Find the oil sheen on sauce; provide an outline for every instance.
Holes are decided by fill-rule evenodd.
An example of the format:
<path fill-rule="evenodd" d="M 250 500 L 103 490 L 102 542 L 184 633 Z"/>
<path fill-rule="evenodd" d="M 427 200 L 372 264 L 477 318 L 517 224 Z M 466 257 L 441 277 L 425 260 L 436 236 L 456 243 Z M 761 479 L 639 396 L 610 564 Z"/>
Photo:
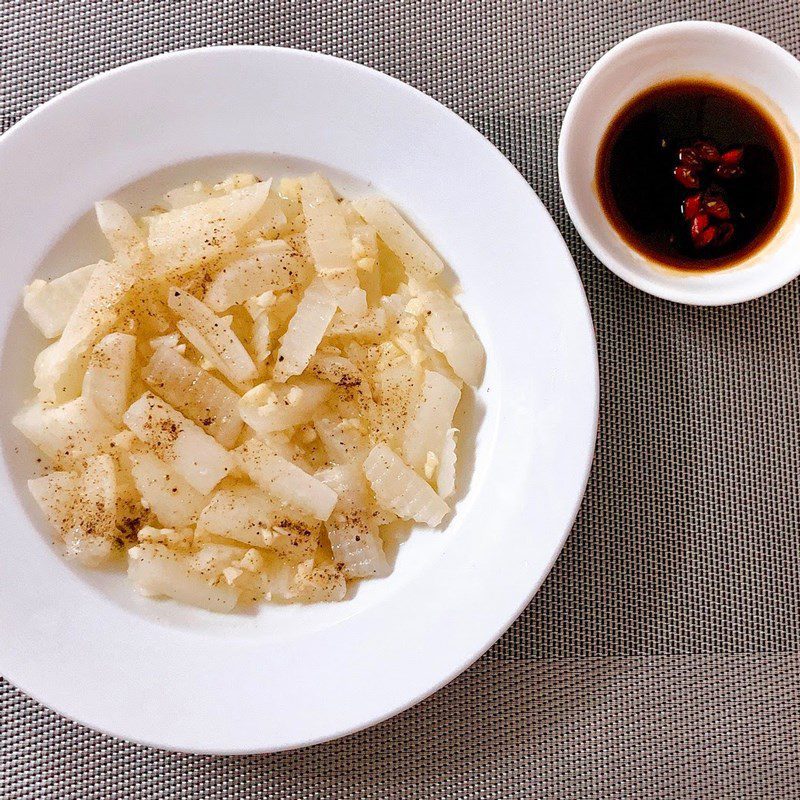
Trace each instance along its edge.
<path fill-rule="evenodd" d="M 596 165 L 596 183 L 603 209 L 616 230 L 629 245 L 652 260 L 671 267 L 686 270 L 719 269 L 737 264 L 768 243 L 785 218 L 793 191 L 793 167 L 788 145 L 778 125 L 754 100 L 732 87 L 704 80 L 687 78 L 657 85 L 637 96 L 616 115 L 602 139 Z"/>

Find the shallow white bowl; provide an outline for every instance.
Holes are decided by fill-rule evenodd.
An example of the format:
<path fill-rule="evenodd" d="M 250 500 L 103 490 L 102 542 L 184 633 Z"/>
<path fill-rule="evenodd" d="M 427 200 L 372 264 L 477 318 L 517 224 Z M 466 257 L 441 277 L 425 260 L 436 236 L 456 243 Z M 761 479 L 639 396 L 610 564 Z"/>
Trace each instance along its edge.
<path fill-rule="evenodd" d="M 42 107 L 0 139 L 0 233 L 5 286 L 0 303 L 3 380 L 1 484 L 4 518 L 0 557 L 0 672 L 20 688 L 67 716 L 121 737 L 171 749 L 216 753 L 246 753 L 290 748 L 350 733 L 404 709 L 446 683 L 484 652 L 520 613 L 548 572 L 564 541 L 581 500 L 593 452 L 598 396 L 595 342 L 585 297 L 569 253 L 544 208 L 518 173 L 484 138 L 444 107 L 398 81 L 351 63 L 298 51 L 261 48 L 220 48 L 177 53 L 134 64 L 90 80 Z M 446 530 L 414 532 L 400 548 L 393 575 L 363 584 L 342 604 L 262 608 L 226 617 L 136 596 L 122 574 L 88 572 L 72 567 L 57 554 L 24 486 L 36 456 L 8 422 L 30 391 L 32 357 L 41 344 L 19 308 L 20 291 L 34 275 L 56 275 L 94 259 L 103 247 L 88 212 L 95 199 L 113 195 L 144 210 L 167 188 L 193 178 L 217 178 L 237 168 L 275 175 L 322 169 L 344 193 L 377 189 L 395 200 L 449 262 L 464 289 L 461 299 L 489 353 L 485 382 L 465 411 L 460 500 Z"/>
<path fill-rule="evenodd" d="M 800 194 L 797 190 L 800 154 L 800 62 L 772 41 L 740 28 L 714 22 L 680 22 L 650 28 L 627 39 L 605 54 L 588 72 L 576 90 L 566 112 L 559 141 L 559 173 L 562 192 L 568 212 L 584 241 L 607 267 L 629 283 L 660 298 L 696 305 L 722 305 L 746 301 L 773 291 L 800 275 Z M 725 270 L 689 273 L 661 266 L 631 248 L 614 229 L 603 212 L 595 182 L 596 156 L 605 131 L 618 111 L 644 89 L 672 78 L 692 76 L 711 77 L 744 89 L 770 113 L 783 130 L 792 151 L 796 189 L 785 222 L 772 241 L 737 266 Z"/>

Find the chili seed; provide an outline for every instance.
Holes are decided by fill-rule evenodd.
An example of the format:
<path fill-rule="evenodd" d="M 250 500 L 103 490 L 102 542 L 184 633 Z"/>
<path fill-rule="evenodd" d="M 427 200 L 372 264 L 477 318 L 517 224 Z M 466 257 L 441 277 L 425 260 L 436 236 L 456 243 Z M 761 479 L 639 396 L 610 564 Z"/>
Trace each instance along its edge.
<path fill-rule="evenodd" d="M 718 164 L 715 169 L 715 174 L 722 179 L 733 179 L 741 177 L 744 173 L 744 170 L 739 166 L 735 166 L 724 164 Z"/>
<path fill-rule="evenodd" d="M 693 148 L 687 148 L 680 148 L 678 152 L 678 159 L 679 163 L 690 168 L 695 169 L 702 168 L 703 163 L 697 151 Z"/>
<path fill-rule="evenodd" d="M 675 168 L 673 173 L 678 182 L 687 188 L 698 188 L 700 184 L 699 179 L 696 173 L 687 167 L 680 166 Z"/>
<path fill-rule="evenodd" d="M 694 148 L 701 158 L 705 161 L 711 163 L 718 163 L 720 156 L 718 149 L 714 145 L 709 142 L 703 141 L 695 143 Z"/>

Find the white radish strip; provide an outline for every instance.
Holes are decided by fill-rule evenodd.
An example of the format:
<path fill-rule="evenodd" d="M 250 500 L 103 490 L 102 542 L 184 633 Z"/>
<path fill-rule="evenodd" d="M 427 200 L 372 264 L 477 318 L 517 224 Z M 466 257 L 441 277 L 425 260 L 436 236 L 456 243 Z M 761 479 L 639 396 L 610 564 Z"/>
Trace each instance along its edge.
<path fill-rule="evenodd" d="M 238 242 L 235 234 L 254 218 L 268 197 L 271 182 L 267 181 L 233 191 L 223 196 L 210 199 L 147 218 L 148 230 L 147 244 L 154 258 L 154 263 L 159 274 L 167 276 L 179 276 L 195 267 L 235 248 Z"/>
<path fill-rule="evenodd" d="M 83 381 L 82 395 L 100 409 L 113 424 L 121 426 L 122 416 L 127 407 L 132 379 L 132 374 L 136 351 L 136 338 L 132 335 L 120 333 L 111 333 L 102 338 L 94 348 Z"/>
<path fill-rule="evenodd" d="M 333 317 L 337 307 L 334 297 L 318 277 L 309 285 L 295 312 L 281 341 L 274 372 L 274 380 L 283 381 L 294 375 L 298 375 L 304 371 L 319 345 Z"/>
<path fill-rule="evenodd" d="M 339 499 L 336 508 L 325 525 L 335 562 L 342 564 L 345 573 L 349 578 L 372 577 L 383 577 L 391 571 L 385 556 L 377 525 L 372 518 L 368 491 L 364 476 L 359 467 L 353 464 L 332 467 L 317 473 L 316 477 L 338 493 Z"/>
<path fill-rule="evenodd" d="M 208 494 L 220 480 L 232 470 L 234 465 L 232 457 L 221 445 L 193 422 L 148 391 L 133 404 L 124 415 L 124 422 L 138 438 L 150 446 L 158 457 L 168 465 L 175 468 L 192 487 L 202 494 Z"/>
<path fill-rule="evenodd" d="M 289 594 L 290 599 L 302 602 L 332 602 L 344 599 L 347 587 L 345 577 L 336 565 L 329 562 L 316 565 L 313 560 L 309 559 L 298 566 Z"/>
<path fill-rule="evenodd" d="M 252 439 L 233 451 L 240 466 L 258 486 L 273 497 L 304 512 L 311 514 L 314 518 L 324 521 L 329 517 L 337 501 L 336 493 L 320 481 L 274 451 L 264 443 L 256 439 Z"/>
<path fill-rule="evenodd" d="M 23 305 L 31 320 L 48 340 L 60 335 L 77 305 L 88 284 L 97 264 L 91 264 L 70 272 L 51 281 L 35 280 L 25 289 Z"/>
<path fill-rule="evenodd" d="M 78 561 L 86 567 L 98 567 L 108 561 L 113 554 L 118 534 L 116 526 L 117 497 L 116 473 L 113 459 L 108 454 L 88 458 L 82 467 L 74 495 L 70 528 L 64 533 L 65 557 Z"/>
<path fill-rule="evenodd" d="M 457 376 L 472 386 L 477 386 L 481 380 L 485 363 L 485 351 L 474 330 L 462 310 L 453 299 L 440 291 L 429 291 L 420 296 L 420 300 L 427 313 L 424 317 L 426 323 L 425 333 L 434 348 L 444 354 Z"/>
<path fill-rule="evenodd" d="M 314 423 L 315 429 L 324 447 L 330 461 L 341 464 L 357 461 L 364 456 L 368 441 L 358 425 L 358 420 L 333 420 L 325 418 L 317 418 Z"/>
<path fill-rule="evenodd" d="M 401 261 L 409 276 L 422 282 L 429 281 L 444 270 L 444 263 L 435 251 L 417 233 L 388 201 L 379 197 L 365 197 L 353 202 L 354 207 L 363 218 L 377 230 L 379 236 Z"/>
<path fill-rule="evenodd" d="M 353 269 L 352 244 L 344 214 L 327 180 L 318 174 L 313 174 L 300 179 L 300 195 L 306 222 L 306 236 L 313 258 L 317 272 L 324 275 Z"/>
<path fill-rule="evenodd" d="M 268 358 L 271 352 L 272 342 L 272 325 L 269 313 L 265 309 L 253 319 L 253 324 L 250 342 L 252 355 L 256 364 L 263 364 Z"/>
<path fill-rule="evenodd" d="M 56 471 L 41 477 L 28 481 L 28 488 L 43 513 L 49 524 L 63 536 L 68 531 L 72 524 L 74 499 L 78 483 L 78 477 L 76 473 L 67 471 Z"/>
<path fill-rule="evenodd" d="M 242 428 L 242 421 L 238 412 L 239 396 L 221 381 L 185 358 L 173 348 L 162 347 L 157 349 L 143 371 L 143 378 L 154 392 L 195 422 L 227 449 L 233 446 Z"/>
<path fill-rule="evenodd" d="M 150 452 L 131 453 L 131 475 L 144 504 L 155 514 L 161 524 L 170 528 L 180 528 L 193 525 L 206 503 L 205 496 L 192 487 L 175 469 L 170 467 Z"/>
<path fill-rule="evenodd" d="M 173 286 L 169 290 L 168 305 L 173 311 L 195 329 L 217 356 L 214 363 L 227 378 L 235 383 L 245 383 L 255 379 L 258 373 L 254 362 L 242 343 L 230 328 L 230 318 L 218 317 L 201 301 Z"/>
<path fill-rule="evenodd" d="M 227 489 L 222 489 L 215 493 L 211 501 L 202 512 L 198 524 L 198 530 L 238 541 L 254 547 L 268 548 L 294 561 L 312 557 L 319 544 L 318 532 L 319 523 L 315 521 L 310 524 L 301 517 L 298 512 L 269 497 L 261 489 L 251 486 L 240 485 Z"/>
<path fill-rule="evenodd" d="M 457 456 L 456 450 L 457 442 L 457 429 L 451 427 L 446 433 L 439 462 L 436 480 L 437 490 L 440 496 L 444 499 L 449 498 L 455 491 L 456 468 Z"/>
<path fill-rule="evenodd" d="M 105 448 L 116 430 L 101 412 L 83 398 L 79 397 L 65 404 L 58 406 L 43 405 L 36 403 L 28 407 L 15 416 L 12 421 L 16 428 L 48 456 L 56 461 L 67 464 L 77 461 Z"/>
<path fill-rule="evenodd" d="M 260 295 L 268 291 L 278 291 L 297 284 L 305 282 L 311 278 L 310 271 L 303 259 L 282 240 L 260 242 L 242 256 L 227 264 L 214 278 L 205 293 L 204 302 L 216 312 L 223 312 L 231 306 L 243 303 L 251 297 Z"/>
<path fill-rule="evenodd" d="M 99 566 L 112 554 L 117 536 L 116 519 L 117 492 L 116 473 L 113 459 L 107 455 L 89 457 L 81 466 L 81 473 L 67 472 L 54 472 L 46 476 L 28 481 L 29 489 L 48 521 L 59 533 L 66 546 L 65 555 L 78 560 L 87 566 Z"/>
<path fill-rule="evenodd" d="M 166 206 L 171 210 L 175 210 L 207 200 L 212 196 L 211 189 L 199 181 L 198 181 L 178 187 L 166 193 L 163 199 Z"/>
<path fill-rule="evenodd" d="M 428 452 L 432 452 L 436 458 L 440 459 L 447 429 L 451 427 L 453 417 L 460 398 L 460 388 L 437 372 L 426 370 L 420 400 L 406 427 L 403 444 L 403 454 L 407 463 L 420 473 L 423 469 Z"/>
<path fill-rule="evenodd" d="M 239 402 L 239 412 L 243 420 L 260 436 L 310 421 L 315 411 L 325 400 L 333 388 L 329 383 L 310 378 L 295 378 L 283 383 L 271 382 L 259 385 L 246 393 Z"/>
<path fill-rule="evenodd" d="M 364 462 L 364 472 L 381 506 L 393 511 L 401 518 L 416 521 L 433 527 L 439 524 L 449 510 L 448 505 L 442 500 L 425 480 L 418 475 L 407 465 L 385 444 L 381 443 L 374 447 Z"/>
<path fill-rule="evenodd" d="M 95 210 L 98 223 L 101 230 L 111 246 L 115 259 L 127 265 L 137 264 L 143 260 L 146 254 L 146 244 L 144 234 L 128 211 L 120 204 L 111 200 L 95 202 Z"/>
<path fill-rule="evenodd" d="M 211 585 L 198 573 L 191 569 L 191 560 L 174 552 L 163 545 L 157 544 L 145 543 L 132 548 L 128 552 L 128 576 L 140 593 L 149 596 L 166 596 L 182 602 L 216 612 L 230 612 L 236 604 L 240 593 L 238 589 L 226 584 Z"/>
<path fill-rule="evenodd" d="M 85 290 L 66 324 L 61 338 L 40 353 L 34 364 L 35 377 L 34 384 L 40 391 L 40 400 L 52 402 L 59 400 L 57 389 L 61 381 L 79 359 L 81 355 L 111 328 L 117 317 L 120 302 L 135 281 L 133 273 L 118 265 L 106 262 L 98 262 Z"/>
<path fill-rule="evenodd" d="M 367 313 L 367 298 L 366 291 L 361 288 L 358 273 L 355 269 L 330 276 L 323 277 L 325 284 L 336 300 L 338 306 L 344 313 L 356 316 L 361 316 Z"/>
<path fill-rule="evenodd" d="M 334 336 L 349 335 L 358 338 L 377 338 L 383 333 L 386 327 L 386 311 L 382 308 L 373 308 L 362 316 L 355 316 L 338 312 L 334 317 L 326 333 L 327 336 Z"/>

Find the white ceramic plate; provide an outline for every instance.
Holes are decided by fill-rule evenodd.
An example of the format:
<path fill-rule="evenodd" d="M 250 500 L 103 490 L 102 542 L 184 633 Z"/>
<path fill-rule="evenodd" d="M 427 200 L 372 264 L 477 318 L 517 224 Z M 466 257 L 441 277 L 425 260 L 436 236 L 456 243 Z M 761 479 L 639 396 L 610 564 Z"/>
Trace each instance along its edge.
<path fill-rule="evenodd" d="M 420 92 L 372 70 L 329 57 L 273 48 L 221 48 L 180 52 L 130 65 L 95 78 L 49 102 L 0 139 L 0 236 L 4 284 L 0 305 L 3 340 L 2 473 L 3 528 L 0 551 L 0 673 L 27 693 L 68 717 L 120 737 L 170 749 L 215 753 L 241 753 L 280 750 L 329 739 L 368 726 L 414 704 L 453 678 L 486 650 L 520 613 L 546 576 L 574 520 L 587 479 L 595 437 L 598 393 L 595 343 L 585 297 L 569 253 L 546 211 L 527 184 L 493 146 L 455 115 Z M 222 176 L 234 168 L 272 175 L 322 169 L 344 193 L 379 189 L 399 204 L 451 265 L 464 290 L 461 300 L 488 351 L 486 379 L 461 423 L 475 443 L 461 467 L 462 494 L 445 531 L 415 531 L 399 550 L 395 571 L 387 580 L 366 582 L 341 604 L 299 607 L 262 607 L 250 613 L 224 617 L 134 595 L 122 574 L 93 573 L 74 568 L 57 554 L 24 486 L 36 456 L 8 422 L 30 391 L 32 357 L 41 344 L 19 308 L 20 291 L 36 275 L 53 276 L 95 259 L 102 246 L 87 211 L 95 199 L 113 195 L 144 210 L 166 189 L 184 180 Z"/>

